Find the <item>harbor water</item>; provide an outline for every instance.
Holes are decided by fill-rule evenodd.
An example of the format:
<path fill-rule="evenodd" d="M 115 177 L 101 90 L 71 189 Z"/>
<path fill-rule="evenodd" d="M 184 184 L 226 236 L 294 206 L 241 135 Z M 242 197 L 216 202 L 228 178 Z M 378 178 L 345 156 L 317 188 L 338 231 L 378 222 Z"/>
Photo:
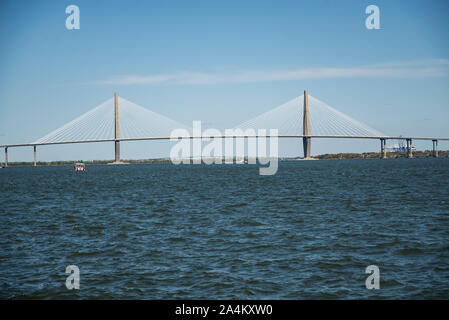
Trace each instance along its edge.
<path fill-rule="evenodd" d="M 105 165 L 88 165 L 85 172 L 75 172 L 73 166 L 11 167 L 0 169 L 0 297 L 10 299 L 323 299 L 449 299 L 449 159 L 430 159 L 423 159 L 288 161 L 280 162 L 277 174 L 270 176 L 259 176 L 259 166 L 246 164 L 220 165 L 186 165 L 160 164 L 111 166 Z M 80 290 L 67 290 L 65 267 L 75 264 L 80 270 Z M 365 285 L 368 275 L 365 270 L 368 265 L 376 265 L 380 272 L 380 289 L 368 290 Z"/>

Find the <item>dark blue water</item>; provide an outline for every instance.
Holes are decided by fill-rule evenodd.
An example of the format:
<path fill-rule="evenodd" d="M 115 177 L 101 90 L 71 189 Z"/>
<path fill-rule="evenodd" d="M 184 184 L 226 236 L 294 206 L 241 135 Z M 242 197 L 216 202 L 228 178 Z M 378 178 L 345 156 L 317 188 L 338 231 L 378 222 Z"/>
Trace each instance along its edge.
<path fill-rule="evenodd" d="M 282 162 L 275 176 L 259 176 L 257 165 L 176 165 L 166 164 L 111 166 L 88 166 L 88 173 L 74 173 L 72 166 L 50 167 L 29 167 L 0 169 L 0 297 L 41 299 L 70 298 L 131 298 L 144 299 L 211 298 L 272 299 L 387 298 L 449 298 L 449 159 L 393 159 L 389 160 L 351 160 Z M 80 290 L 70 290 L 65 287 L 67 265 L 77 265 L 80 269 Z M 365 268 L 373 264 L 380 268 L 380 290 L 367 290 Z"/>

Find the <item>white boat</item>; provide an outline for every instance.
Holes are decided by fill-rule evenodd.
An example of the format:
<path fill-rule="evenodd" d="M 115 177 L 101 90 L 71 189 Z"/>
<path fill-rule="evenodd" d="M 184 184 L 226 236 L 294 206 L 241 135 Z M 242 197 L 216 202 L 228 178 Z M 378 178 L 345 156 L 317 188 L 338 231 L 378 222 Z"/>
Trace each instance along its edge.
<path fill-rule="evenodd" d="M 87 170 L 85 168 L 85 164 L 83 163 L 75 163 L 74 167 L 75 171 L 83 171 Z"/>

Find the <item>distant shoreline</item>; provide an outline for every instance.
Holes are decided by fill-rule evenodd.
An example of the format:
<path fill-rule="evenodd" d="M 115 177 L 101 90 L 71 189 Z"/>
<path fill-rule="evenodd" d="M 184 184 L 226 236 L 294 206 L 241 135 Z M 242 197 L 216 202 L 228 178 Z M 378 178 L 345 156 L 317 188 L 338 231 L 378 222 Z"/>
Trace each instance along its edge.
<path fill-rule="evenodd" d="M 314 156 L 312 160 L 329 160 L 352 159 L 380 159 L 380 153 L 372 152 L 367 152 L 365 153 L 347 153 L 325 154 Z M 81 162 L 87 165 L 102 165 L 111 163 L 115 160 L 96 160 L 84 161 L 80 160 L 66 161 L 45 161 L 37 162 L 37 166 L 62 166 L 73 165 L 77 162 Z M 148 159 L 132 160 L 124 159 L 123 161 L 129 164 L 155 164 L 171 163 L 171 159 L 158 158 L 160 159 Z M 413 151 L 413 158 L 433 158 L 432 151 Z M 386 154 L 388 159 L 407 158 L 407 152 L 390 152 Z M 20 161 L 22 162 L 8 162 L 8 166 L 33 166 L 33 162 Z M 301 157 L 280 157 L 279 161 L 292 161 L 303 160 Z M 449 150 L 439 151 L 439 158 L 449 158 Z M 4 162 L 0 164 L 4 167 Z"/>
<path fill-rule="evenodd" d="M 346 159 L 380 159 L 380 153 L 376 152 L 367 152 L 365 153 L 349 153 L 327 154 L 319 155 L 313 157 L 321 160 L 327 160 L 327 159 L 331 160 Z M 427 150 L 425 151 L 413 151 L 413 158 L 429 158 L 433 157 L 432 151 Z M 387 152 L 386 156 L 389 159 L 403 158 L 407 158 L 407 152 Z M 444 151 L 438 151 L 439 158 L 449 158 L 449 150 Z"/>

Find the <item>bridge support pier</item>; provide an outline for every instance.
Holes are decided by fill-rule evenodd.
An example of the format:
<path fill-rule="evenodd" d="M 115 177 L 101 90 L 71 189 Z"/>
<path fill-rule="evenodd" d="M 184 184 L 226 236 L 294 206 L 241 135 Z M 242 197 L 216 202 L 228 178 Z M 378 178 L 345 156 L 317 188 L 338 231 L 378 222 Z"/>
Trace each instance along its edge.
<path fill-rule="evenodd" d="M 432 140 L 433 144 L 433 157 L 439 158 L 438 157 L 438 140 Z"/>
<path fill-rule="evenodd" d="M 309 137 L 303 137 L 303 145 L 304 157 L 305 159 L 309 159 L 311 154 L 311 138 Z"/>
<path fill-rule="evenodd" d="M 115 163 L 120 163 L 120 141 L 115 141 Z"/>
<path fill-rule="evenodd" d="M 409 158 L 413 158 L 412 147 L 412 139 L 408 139 L 406 140 L 407 142 L 407 157 Z"/>
<path fill-rule="evenodd" d="M 36 167 L 37 163 L 36 150 L 36 145 L 33 146 L 34 154 L 34 162 L 33 166 Z"/>
<path fill-rule="evenodd" d="M 381 144 L 381 159 L 385 159 L 387 158 L 386 149 L 386 140 L 385 138 L 381 138 L 380 140 Z"/>
<path fill-rule="evenodd" d="M 5 167 L 9 166 L 8 165 L 8 147 L 5 147 Z"/>

